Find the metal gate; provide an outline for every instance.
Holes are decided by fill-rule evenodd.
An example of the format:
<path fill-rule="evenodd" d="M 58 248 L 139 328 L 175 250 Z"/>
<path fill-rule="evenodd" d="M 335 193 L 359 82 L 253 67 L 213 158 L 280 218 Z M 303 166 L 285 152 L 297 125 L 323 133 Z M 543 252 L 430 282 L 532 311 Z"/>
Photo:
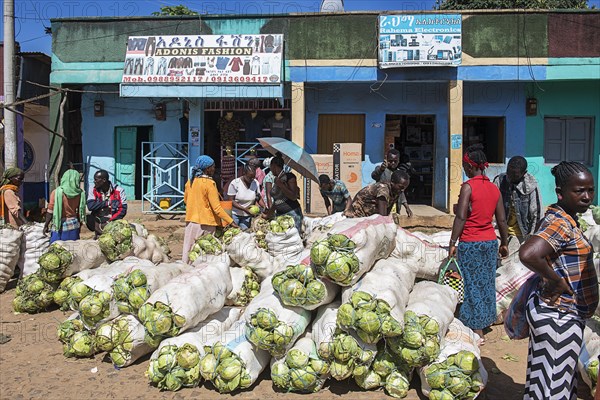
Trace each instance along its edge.
<path fill-rule="evenodd" d="M 183 201 L 185 185 L 188 178 L 188 144 L 181 142 L 142 142 L 142 183 L 143 187 L 142 206 L 142 213 L 161 213 L 174 214 L 185 213 L 185 206 Z"/>

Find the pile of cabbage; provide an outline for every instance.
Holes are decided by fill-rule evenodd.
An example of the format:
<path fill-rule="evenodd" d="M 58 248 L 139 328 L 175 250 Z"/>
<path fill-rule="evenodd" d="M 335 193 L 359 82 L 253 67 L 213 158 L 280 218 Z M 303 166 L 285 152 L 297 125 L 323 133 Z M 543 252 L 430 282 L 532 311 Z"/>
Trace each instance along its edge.
<path fill-rule="evenodd" d="M 316 392 L 320 390 L 328 376 L 329 370 L 329 364 L 317 355 L 315 343 L 310 337 L 303 337 L 297 341 L 295 345 L 288 351 L 283 359 L 273 362 L 271 366 L 271 377 L 274 385 L 279 387 L 287 391 L 296 391 L 306 393 Z"/>
<path fill-rule="evenodd" d="M 251 386 L 253 382 L 252 378 L 241 357 L 237 354 L 233 352 L 225 345 L 221 342 L 217 342 L 211 346 L 205 346 L 205 355 L 200 362 L 200 372 L 203 378 L 211 381 L 216 388 L 221 393 L 229 393 L 239 389 L 245 389 Z"/>
<path fill-rule="evenodd" d="M 230 270 L 233 279 L 235 273 L 243 274 L 243 281 L 241 288 L 228 296 L 227 304 L 230 305 L 243 307 L 249 304 L 251 300 L 257 296 L 260 290 L 260 285 L 258 277 L 250 268 L 243 267 Z"/>
<path fill-rule="evenodd" d="M 203 256 L 207 254 L 215 255 L 221 253 L 223 249 L 221 243 L 216 237 L 211 234 L 206 234 L 199 237 L 195 242 L 190 251 L 188 255 L 189 261 L 193 263 L 197 258 Z"/>
<path fill-rule="evenodd" d="M 133 234 L 135 230 L 127 221 L 122 219 L 120 220 L 112 221 L 107 224 L 98 240 L 98 242 L 102 252 L 110 262 L 114 261 L 129 255 L 133 248 Z"/>
<path fill-rule="evenodd" d="M 93 333 L 86 329 L 82 321 L 78 318 L 70 318 L 58 325 L 57 335 L 60 341 L 63 345 L 63 354 L 67 357 L 89 357 L 95 354 L 96 350 L 96 339 Z"/>
<path fill-rule="evenodd" d="M 139 309 L 138 314 L 139 319 L 143 324 L 148 334 L 152 338 L 158 339 L 160 337 L 170 337 L 177 336 L 186 322 L 185 317 L 175 314 L 172 310 L 170 306 L 158 301 L 153 304 L 147 303 L 143 304 Z"/>
<path fill-rule="evenodd" d="M 150 360 L 149 366 L 146 375 L 150 382 L 161 389 L 172 391 L 176 391 L 184 387 L 194 387 L 199 385 L 201 377 L 200 372 L 200 353 L 196 346 L 186 343 L 181 346 L 173 345 L 165 345 L 159 351 L 158 357 Z"/>
<path fill-rule="evenodd" d="M 432 389 L 429 393 L 429 399 L 434 400 L 441 400 L 452 399 L 461 400 L 474 399 L 484 387 L 484 382 L 479 372 L 479 362 L 476 355 L 469 351 L 463 350 L 440 362 L 432 364 L 424 368 L 423 372 L 426 378 L 428 384 Z"/>
<path fill-rule="evenodd" d="M 342 234 L 332 234 L 328 238 L 316 242 L 312 245 L 310 253 L 310 260 L 316 267 L 317 274 L 328 278 L 340 285 L 349 285 L 356 274 L 359 270 L 360 265 L 359 260 L 353 251 L 356 247 L 355 243 L 346 236 Z"/>
<path fill-rule="evenodd" d="M 81 278 L 74 276 L 65 278 L 60 284 L 56 290 L 53 295 L 53 300 L 60 308 L 63 311 L 70 309 L 70 292 L 72 287 L 77 283 L 82 282 Z"/>
<path fill-rule="evenodd" d="M 268 221 L 268 225 L 267 230 L 273 233 L 282 233 L 287 231 L 290 229 L 295 227 L 295 222 L 292 216 L 286 215 L 281 215 L 270 221 Z"/>
<path fill-rule="evenodd" d="M 414 311 L 406 310 L 404 317 L 404 332 L 399 336 L 393 337 L 387 340 L 390 349 L 401 358 L 400 359 L 410 367 L 419 367 L 430 363 L 439 355 L 440 349 L 440 342 L 439 338 L 440 332 L 439 324 L 436 320 L 425 315 L 418 316 Z"/>
<path fill-rule="evenodd" d="M 12 302 L 14 312 L 35 313 L 39 312 L 50 306 L 54 301 L 53 297 L 56 286 L 48 283 L 37 273 L 33 273 L 22 278 L 18 283 L 16 290 L 16 296 Z"/>
<path fill-rule="evenodd" d="M 111 317 L 112 311 L 112 293 L 102 290 L 96 290 L 84 283 L 84 281 L 74 283 L 71 287 L 69 296 L 70 306 L 71 309 L 79 311 L 80 317 L 84 324 L 89 327 L 93 327 L 98 323 L 107 318 Z"/>
<path fill-rule="evenodd" d="M 293 327 L 279 320 L 277 315 L 271 310 L 267 308 L 260 308 L 251 316 L 250 321 L 246 328 L 246 336 L 250 342 L 260 349 L 266 350 L 270 351 L 272 355 L 282 355 L 294 339 L 295 333 Z"/>
<path fill-rule="evenodd" d="M 343 380 L 348 378 L 356 372 L 360 373 L 372 363 L 376 355 L 376 349 L 368 347 L 361 343 L 352 335 L 338 329 L 334 334 L 331 341 L 318 343 L 318 353 L 321 358 L 330 362 L 330 372 L 333 378 L 337 380 Z"/>
<path fill-rule="evenodd" d="M 256 243 L 258 247 L 264 250 L 268 250 L 268 243 L 266 240 L 266 234 L 264 231 L 260 230 L 255 232 L 254 237 Z"/>
<path fill-rule="evenodd" d="M 147 286 L 147 278 L 142 270 L 137 269 L 131 272 L 119 276 L 113 283 L 113 292 L 118 310 L 122 313 L 136 314 L 139 309 L 150 296 L 150 292 Z"/>
<path fill-rule="evenodd" d="M 272 279 L 273 288 L 278 294 L 283 304 L 291 306 L 298 306 L 313 305 L 321 303 L 325 297 L 326 293 L 326 289 L 325 285 L 322 281 L 315 277 L 312 267 L 301 264 L 296 265 L 289 265 L 283 270 L 275 274 Z"/>
<path fill-rule="evenodd" d="M 406 397 L 410 386 L 410 372 L 406 370 L 406 366 L 403 365 L 398 356 L 388 351 L 384 345 L 380 345 L 375 359 L 370 367 L 362 366 L 355 368 L 354 373 L 354 379 L 358 386 L 366 390 L 376 389 L 380 387 L 385 387 L 386 391 L 391 397 L 402 398 Z"/>
<path fill-rule="evenodd" d="M 340 306 L 337 315 L 337 324 L 344 329 L 353 328 L 360 338 L 367 343 L 375 344 L 383 337 L 396 337 L 402 335 L 403 331 L 402 326 L 390 314 L 391 309 L 388 303 L 382 300 L 375 298 L 370 294 L 362 291 L 356 291 L 352 293 L 351 301 Z"/>
<path fill-rule="evenodd" d="M 231 227 L 233 228 L 229 228 L 223 233 L 222 240 L 225 245 L 229 245 L 232 242 L 233 238 L 241 232 L 241 229 Z"/>
<path fill-rule="evenodd" d="M 38 260 L 40 267 L 37 272 L 43 280 L 49 283 L 59 283 L 63 279 L 63 275 L 73 260 L 73 255 L 67 249 L 56 243 L 52 243 L 43 255 L 41 255 Z"/>

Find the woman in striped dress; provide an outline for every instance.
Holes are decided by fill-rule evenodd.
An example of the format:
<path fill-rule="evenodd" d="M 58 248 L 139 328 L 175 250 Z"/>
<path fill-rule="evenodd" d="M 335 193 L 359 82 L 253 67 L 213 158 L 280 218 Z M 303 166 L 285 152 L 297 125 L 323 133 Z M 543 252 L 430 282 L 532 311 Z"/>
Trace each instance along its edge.
<path fill-rule="evenodd" d="M 593 249 L 577 223 L 577 213 L 584 213 L 593 202 L 595 190 L 593 176 L 587 167 L 577 162 L 562 162 L 551 169 L 556 185 L 557 203 L 549 206 L 538 230 L 522 246 L 519 253 L 522 263 L 543 278 L 540 286 L 532 292 L 527 303 L 527 318 L 529 326 L 529 344 L 526 385 L 524 399 L 576 400 L 577 396 L 577 362 L 582 346 L 585 320 L 593 315 L 598 303 L 598 280 L 593 263 Z"/>
<path fill-rule="evenodd" d="M 469 180 L 462 185 L 449 245 L 449 253 L 451 257 L 457 256 L 464 282 L 464 299 L 459 311 L 459 319 L 481 337 L 480 346 L 483 342 L 483 330 L 491 325 L 496 320 L 495 275 L 498 253 L 503 257 L 508 255 L 508 232 L 502 200 L 498 188 L 491 182 L 484 172 L 488 165 L 482 145 L 478 144 L 469 147 L 463 157 L 463 168 Z M 498 246 L 496 234 L 492 223 L 494 216 L 501 236 L 500 249 Z M 458 238 L 460 242 L 456 245 Z"/>

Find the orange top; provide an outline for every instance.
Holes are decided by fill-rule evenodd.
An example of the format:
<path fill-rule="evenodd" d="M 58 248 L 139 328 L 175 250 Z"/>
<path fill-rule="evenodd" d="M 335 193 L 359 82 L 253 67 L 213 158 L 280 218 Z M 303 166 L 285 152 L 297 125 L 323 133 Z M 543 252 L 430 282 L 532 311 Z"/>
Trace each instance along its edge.
<path fill-rule="evenodd" d="M 75 218 L 79 219 L 80 195 L 73 198 L 69 198 L 63 193 L 63 200 L 62 213 L 61 218 Z M 55 194 L 56 190 L 51 192 L 51 193 L 47 209 L 51 214 L 54 210 L 55 202 Z"/>
<path fill-rule="evenodd" d="M 199 224 L 213 226 L 225 226 L 229 224 L 234 220 L 225 212 L 221 205 L 217 188 L 214 180 L 208 177 L 196 177 L 191 186 L 189 181 L 185 184 L 184 200 L 186 207 L 186 222 L 193 222 Z"/>

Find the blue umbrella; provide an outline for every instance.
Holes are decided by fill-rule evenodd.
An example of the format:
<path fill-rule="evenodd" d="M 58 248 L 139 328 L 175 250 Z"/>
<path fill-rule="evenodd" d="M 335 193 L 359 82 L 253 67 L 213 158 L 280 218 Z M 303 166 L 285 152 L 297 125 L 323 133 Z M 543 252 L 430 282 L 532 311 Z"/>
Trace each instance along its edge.
<path fill-rule="evenodd" d="M 277 137 L 270 137 L 268 138 L 258 138 L 258 140 L 267 151 L 274 155 L 280 152 L 285 162 L 285 163 L 305 177 L 313 180 L 318 183 L 318 173 L 313 159 L 309 153 L 291 141 Z"/>

